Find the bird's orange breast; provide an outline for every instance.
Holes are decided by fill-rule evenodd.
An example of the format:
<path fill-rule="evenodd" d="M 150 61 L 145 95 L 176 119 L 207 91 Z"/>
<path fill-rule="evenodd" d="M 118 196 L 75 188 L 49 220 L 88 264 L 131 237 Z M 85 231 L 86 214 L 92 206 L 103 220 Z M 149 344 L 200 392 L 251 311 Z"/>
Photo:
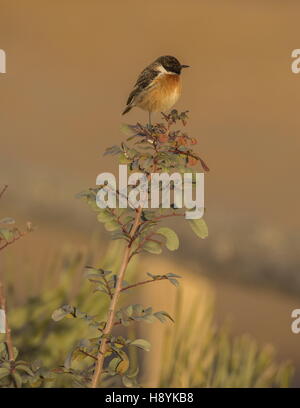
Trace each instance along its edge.
<path fill-rule="evenodd" d="M 166 111 L 172 107 L 177 101 L 181 92 L 180 75 L 164 74 L 159 76 L 154 80 L 153 85 L 147 90 L 143 94 L 137 104 L 141 108 L 151 112 L 157 112 Z"/>

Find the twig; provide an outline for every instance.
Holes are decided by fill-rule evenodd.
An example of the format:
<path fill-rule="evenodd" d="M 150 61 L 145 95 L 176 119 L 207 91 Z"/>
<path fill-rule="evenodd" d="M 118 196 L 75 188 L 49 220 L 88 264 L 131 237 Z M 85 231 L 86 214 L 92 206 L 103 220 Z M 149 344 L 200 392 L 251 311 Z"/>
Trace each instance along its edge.
<path fill-rule="evenodd" d="M 135 287 L 143 285 L 149 283 L 161 280 L 168 279 L 166 276 L 162 276 L 155 279 L 151 279 L 143 281 L 130 285 L 126 286 L 121 289 L 121 292 Z"/>
<path fill-rule="evenodd" d="M 204 170 L 208 172 L 209 171 L 210 171 L 209 167 L 207 165 L 204 160 L 199 157 L 199 156 L 188 151 L 189 152 L 185 152 L 175 148 L 174 150 L 169 150 L 166 152 L 178 154 L 182 154 L 188 157 L 191 157 L 197 160 L 199 160 Z"/>
<path fill-rule="evenodd" d="M 97 357 L 93 356 L 93 355 L 81 349 L 79 349 L 80 352 L 91 358 L 95 360 L 97 360 Z"/>
<path fill-rule="evenodd" d="M 155 222 L 165 218 L 167 218 L 181 216 L 185 216 L 185 213 L 181 213 L 177 214 L 173 212 L 174 213 L 159 216 L 159 217 L 154 218 L 150 220 L 146 220 L 141 223 L 144 224 L 150 222 Z"/>
<path fill-rule="evenodd" d="M 3 194 L 4 194 L 8 187 L 8 185 L 4 185 L 4 186 L 0 192 L 0 198 L 2 198 Z"/>
<path fill-rule="evenodd" d="M 19 230 L 17 231 L 19 235 L 14 237 L 13 238 L 11 241 L 5 241 L 5 243 L 1 246 L 0 247 L 0 251 L 7 247 L 8 246 L 15 243 L 15 242 L 21 238 L 22 238 L 28 233 L 26 232 L 20 232 Z"/>

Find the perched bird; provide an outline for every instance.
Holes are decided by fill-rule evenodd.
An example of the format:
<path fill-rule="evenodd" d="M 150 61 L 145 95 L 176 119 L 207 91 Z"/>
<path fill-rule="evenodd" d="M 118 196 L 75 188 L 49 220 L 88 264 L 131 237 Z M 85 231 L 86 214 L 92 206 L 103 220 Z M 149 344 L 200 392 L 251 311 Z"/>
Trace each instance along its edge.
<path fill-rule="evenodd" d="M 171 108 L 177 101 L 181 92 L 181 85 L 180 76 L 182 68 L 190 67 L 187 65 L 182 65 L 174 56 L 161 56 L 143 70 L 140 74 L 134 87 L 128 98 L 126 107 L 122 113 L 123 115 L 130 111 L 134 107 L 138 107 L 149 112 L 149 122 L 151 125 L 151 112 L 163 112 Z"/>

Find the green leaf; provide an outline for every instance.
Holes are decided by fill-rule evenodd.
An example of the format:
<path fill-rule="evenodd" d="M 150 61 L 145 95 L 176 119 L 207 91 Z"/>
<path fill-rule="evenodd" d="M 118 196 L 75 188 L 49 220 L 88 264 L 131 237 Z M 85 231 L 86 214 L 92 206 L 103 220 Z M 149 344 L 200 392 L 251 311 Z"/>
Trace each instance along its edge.
<path fill-rule="evenodd" d="M 131 159 L 126 156 L 125 153 L 121 153 L 119 156 L 119 164 L 127 164 L 131 163 Z"/>
<path fill-rule="evenodd" d="M 107 211 L 105 209 L 104 211 L 102 210 L 103 211 L 99 210 L 101 211 L 97 214 L 97 220 L 102 223 L 104 223 L 112 221 L 114 217 L 112 217 L 114 216 Z"/>
<path fill-rule="evenodd" d="M 72 349 L 67 355 L 64 362 L 64 366 L 66 369 L 70 369 L 72 364 L 73 354 L 75 350 L 76 349 Z"/>
<path fill-rule="evenodd" d="M 118 374 L 122 375 L 126 373 L 128 371 L 130 363 L 129 364 L 129 359 L 127 355 L 124 351 L 118 350 L 118 353 L 122 360 L 120 362 L 117 366 L 116 371 Z"/>
<path fill-rule="evenodd" d="M 115 155 L 122 152 L 122 151 L 119 146 L 116 146 L 116 145 L 106 149 L 104 155 L 104 156 L 109 154 L 114 155 Z"/>
<path fill-rule="evenodd" d="M 17 365 L 16 369 L 19 370 L 26 372 L 28 375 L 33 376 L 34 376 L 34 374 L 32 370 L 27 366 L 23 364 L 19 364 L 21 365 Z"/>
<path fill-rule="evenodd" d="M 98 207 L 97 203 L 95 198 L 91 198 L 93 199 L 88 199 L 87 202 L 90 207 L 93 211 L 98 212 L 102 210 L 100 207 Z"/>
<path fill-rule="evenodd" d="M 117 357 L 113 358 L 110 362 L 108 366 L 108 370 L 111 375 L 117 374 L 116 373 L 117 367 L 121 361 L 122 361 L 120 357 Z"/>
<path fill-rule="evenodd" d="M 176 287 L 180 286 L 179 285 L 179 284 L 178 280 L 173 278 L 170 278 L 168 279 L 170 282 L 171 283 Z"/>
<path fill-rule="evenodd" d="M 136 314 L 140 314 L 142 313 L 144 309 L 142 305 L 140 304 L 136 304 L 134 305 L 133 306 L 134 311 Z"/>
<path fill-rule="evenodd" d="M 129 317 L 132 316 L 133 312 L 133 305 L 129 305 L 126 309 L 126 312 Z"/>
<path fill-rule="evenodd" d="M 90 276 L 97 276 L 99 278 L 103 278 L 103 277 L 108 275 L 111 274 L 111 271 L 102 269 L 103 268 L 97 268 L 90 266 L 85 266 L 85 269 L 89 270 L 87 271 L 85 276 L 87 277 Z"/>
<path fill-rule="evenodd" d="M 177 250 L 179 247 L 179 239 L 176 233 L 171 228 L 165 227 L 161 227 L 163 228 L 159 228 L 156 232 L 161 235 L 163 235 L 166 239 L 166 247 L 171 251 Z"/>
<path fill-rule="evenodd" d="M 161 311 L 154 313 L 154 316 L 163 323 L 166 321 L 166 318 L 170 319 L 173 323 L 174 322 L 173 318 L 166 312 L 164 311 Z"/>
<path fill-rule="evenodd" d="M 134 379 L 130 378 L 125 375 L 124 376 L 123 374 L 122 381 L 125 386 L 125 387 L 129 388 L 133 388 L 135 387 L 135 383 Z"/>
<path fill-rule="evenodd" d="M 156 279 L 162 275 L 156 275 L 152 274 L 149 272 L 147 272 L 147 275 L 153 279 L 155 280 Z"/>
<path fill-rule="evenodd" d="M 9 369 L 4 367 L 0 367 L 0 379 L 1 379 L 7 376 L 8 374 L 9 376 L 10 371 Z"/>
<path fill-rule="evenodd" d="M 159 279 L 163 276 L 165 275 L 154 275 L 153 273 L 147 272 L 147 275 L 151 277 L 149 278 L 155 279 L 153 280 Z"/>
<path fill-rule="evenodd" d="M 201 219 L 197 219 L 187 220 L 189 224 L 194 232 L 198 237 L 203 239 L 207 237 L 208 235 L 208 228 L 203 218 L 199 218 Z"/>
<path fill-rule="evenodd" d="M 76 194 L 75 193 L 75 198 L 79 199 L 84 198 L 89 198 L 91 195 L 91 191 L 89 190 L 85 190 L 87 191 L 82 191 Z"/>
<path fill-rule="evenodd" d="M 131 346 L 135 346 L 142 349 L 146 351 L 150 351 L 151 346 L 149 342 L 143 339 L 136 339 L 130 343 Z"/>
<path fill-rule="evenodd" d="M 17 348 L 15 347 L 13 347 L 13 350 L 14 360 L 16 360 L 18 356 L 19 352 Z"/>
<path fill-rule="evenodd" d="M 58 321 L 69 315 L 73 315 L 74 314 L 74 307 L 73 307 L 69 305 L 65 305 L 60 308 L 56 310 L 52 313 L 52 318 L 54 321 Z M 71 316 L 73 317 L 75 316 Z"/>
<path fill-rule="evenodd" d="M 111 220 L 113 221 L 107 222 L 105 223 L 104 226 L 107 231 L 111 232 L 116 230 L 120 228 L 120 226 L 115 220 Z"/>
<path fill-rule="evenodd" d="M 155 254 L 160 254 L 162 252 L 161 245 L 156 242 L 151 241 L 147 241 L 145 245 L 143 247 L 144 250 L 150 253 Z"/>
<path fill-rule="evenodd" d="M 154 312 L 154 316 L 162 323 L 165 323 L 167 320 L 165 316 L 161 313 L 160 312 L 156 312 L 155 314 Z"/>
<path fill-rule="evenodd" d="M 142 319 L 147 323 L 153 323 L 155 319 L 154 320 L 154 316 L 153 314 L 149 314 L 147 315 L 141 316 L 141 320 Z"/>
<path fill-rule="evenodd" d="M 7 241 L 11 240 L 13 237 L 13 232 L 11 230 L 4 228 L 0 228 L 0 237 L 1 239 L 1 235 L 3 239 Z"/>
<path fill-rule="evenodd" d="M 125 387 L 130 388 L 135 388 L 139 386 L 135 378 L 131 378 L 127 376 L 122 376 L 122 381 Z"/>
<path fill-rule="evenodd" d="M 137 368 L 133 369 L 133 371 L 130 370 L 130 372 L 127 372 L 126 376 L 131 379 L 136 377 L 138 375 L 139 371 L 139 367 L 135 367 Z"/>
<path fill-rule="evenodd" d="M 11 375 L 15 383 L 17 388 L 21 388 L 22 386 L 22 377 L 15 371 L 11 373 Z"/>
<path fill-rule="evenodd" d="M 126 124 L 121 124 L 120 128 L 121 132 L 125 134 L 125 135 L 129 135 L 132 136 L 135 130 L 133 127 L 133 126 Z"/>
<path fill-rule="evenodd" d="M 38 360 L 34 360 L 31 365 L 33 370 L 36 371 L 42 367 L 43 365 L 42 361 L 37 359 Z"/>
<path fill-rule="evenodd" d="M 128 371 L 129 367 L 129 360 L 123 360 L 118 364 L 117 369 L 117 373 L 122 375 L 126 373 Z"/>
<path fill-rule="evenodd" d="M 181 278 L 181 276 L 173 273 L 168 273 L 165 275 L 169 278 Z"/>

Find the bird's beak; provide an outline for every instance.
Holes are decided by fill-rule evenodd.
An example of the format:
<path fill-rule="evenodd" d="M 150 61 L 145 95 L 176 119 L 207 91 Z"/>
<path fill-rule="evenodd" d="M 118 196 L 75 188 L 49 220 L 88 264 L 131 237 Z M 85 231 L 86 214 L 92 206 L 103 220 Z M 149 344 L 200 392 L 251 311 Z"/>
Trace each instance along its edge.
<path fill-rule="evenodd" d="M 187 68 L 191 66 L 188 65 L 181 65 L 181 68 Z"/>

